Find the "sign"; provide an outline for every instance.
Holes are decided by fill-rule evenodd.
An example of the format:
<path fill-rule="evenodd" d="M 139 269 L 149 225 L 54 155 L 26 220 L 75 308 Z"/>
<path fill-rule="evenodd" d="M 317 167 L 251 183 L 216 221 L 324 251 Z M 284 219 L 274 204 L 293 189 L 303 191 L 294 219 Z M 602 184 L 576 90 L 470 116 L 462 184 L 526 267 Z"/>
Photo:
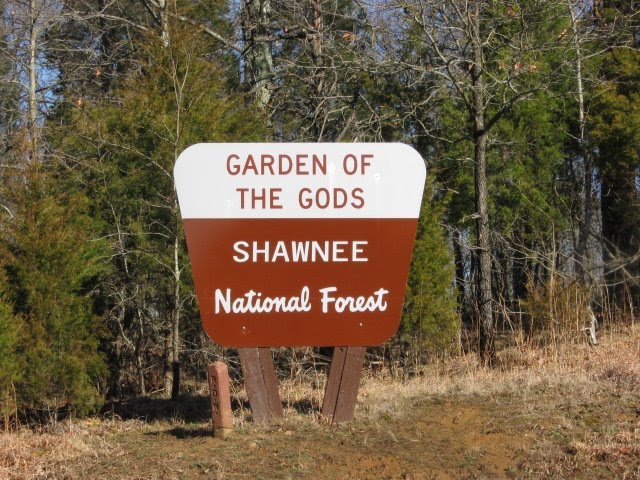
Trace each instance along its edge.
<path fill-rule="evenodd" d="M 239 347 L 277 346 L 359 346 L 380 344 L 390 338 L 398 328 L 426 173 L 424 162 L 416 151 L 404 144 L 247 144 L 197 144 L 186 149 L 177 160 L 174 174 L 203 326 L 213 340 L 223 345 Z"/>

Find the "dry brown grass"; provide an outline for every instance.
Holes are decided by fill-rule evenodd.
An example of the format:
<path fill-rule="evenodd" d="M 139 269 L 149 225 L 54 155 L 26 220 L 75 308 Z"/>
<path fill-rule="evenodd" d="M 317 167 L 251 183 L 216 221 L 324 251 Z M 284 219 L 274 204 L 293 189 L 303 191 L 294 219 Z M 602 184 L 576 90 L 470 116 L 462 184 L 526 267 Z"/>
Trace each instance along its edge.
<path fill-rule="evenodd" d="M 114 455 L 119 447 L 108 440 L 115 433 L 130 431 L 138 431 L 147 427 L 144 422 L 137 420 L 122 421 L 115 419 L 94 418 L 60 422 L 35 429 L 23 428 L 16 432 L 0 434 L 0 479 L 22 480 L 49 479 L 67 479 L 77 478 L 77 463 L 89 457 L 100 455 Z"/>
<path fill-rule="evenodd" d="M 572 442 L 575 449 L 575 454 L 587 461 L 622 461 L 631 456 L 638 456 L 640 453 L 640 432 L 636 427 L 631 431 L 626 431 L 601 435 L 593 434 L 584 441 L 578 441 Z"/>
<path fill-rule="evenodd" d="M 538 349 L 531 347 L 516 347 L 501 351 L 498 358 L 498 368 L 490 369 L 482 367 L 474 354 L 446 359 L 424 367 L 420 375 L 404 382 L 384 371 L 368 371 L 363 378 L 355 420 L 368 422 L 384 418 L 401 418 L 417 400 L 503 395 L 534 398 L 540 392 L 567 392 L 565 396 L 555 394 L 551 402 L 536 414 L 542 416 L 557 406 L 584 403 L 604 392 L 618 390 L 637 398 L 640 393 L 640 328 L 633 327 L 623 332 L 601 335 L 599 346 L 566 344 L 554 349 Z M 93 418 L 61 422 L 35 430 L 26 428 L 12 433 L 0 434 L 0 479 L 82 478 L 78 467 L 98 457 L 125 455 L 122 439 L 130 432 L 138 434 L 176 425 L 184 424 L 184 420 L 170 419 L 152 421 Z M 628 458 L 640 458 L 640 423 L 629 422 L 614 429 L 598 428 L 570 440 L 570 454 L 564 455 L 572 461 L 624 463 Z M 317 419 L 324 389 L 325 375 L 309 371 L 306 375 L 280 382 L 280 392 L 285 405 L 286 422 L 310 424 Z M 250 415 L 243 387 L 236 385 L 232 395 L 240 407 L 234 411 L 236 428 L 248 428 Z M 569 416 L 559 416 L 557 422 L 571 431 L 573 419 Z"/>
<path fill-rule="evenodd" d="M 59 431 L 54 433 L 44 432 L 36 433 L 26 430 L 16 433 L 2 434 L 0 452 L 0 478 L 15 479 L 38 479 L 53 478 L 54 472 L 56 476 L 65 476 L 65 463 L 81 456 L 91 454 L 91 450 L 86 441 L 86 430 L 79 431 L 74 428 L 69 428 L 65 434 Z"/>
<path fill-rule="evenodd" d="M 418 398 L 452 395 L 491 395 L 515 393 L 524 393 L 542 388 L 563 388 L 569 391 L 586 396 L 599 389 L 617 386 L 627 387 L 629 391 L 640 391 L 640 327 L 634 326 L 624 331 L 601 336 L 599 346 L 591 347 L 586 341 L 582 344 L 562 344 L 555 348 L 536 348 L 531 346 L 515 347 L 504 350 L 498 354 L 497 368 L 484 368 L 475 353 L 452 358 L 424 367 L 420 375 L 402 383 L 386 372 L 379 372 L 374 375 L 370 374 L 364 379 L 360 397 L 368 415 L 375 417 L 381 414 L 387 415 L 395 411 L 402 411 L 403 406 Z"/>

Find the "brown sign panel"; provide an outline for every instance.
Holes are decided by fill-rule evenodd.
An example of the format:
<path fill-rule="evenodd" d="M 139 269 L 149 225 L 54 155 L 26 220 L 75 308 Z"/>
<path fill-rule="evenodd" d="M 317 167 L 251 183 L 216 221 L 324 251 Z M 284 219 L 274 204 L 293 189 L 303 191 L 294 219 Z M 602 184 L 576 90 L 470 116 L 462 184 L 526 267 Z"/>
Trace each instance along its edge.
<path fill-rule="evenodd" d="M 176 166 L 176 181 L 203 326 L 213 340 L 224 345 L 242 347 L 271 346 L 376 345 L 392 337 L 399 324 L 425 176 L 423 161 L 413 149 L 399 144 L 205 144 L 192 147 L 182 154 Z"/>

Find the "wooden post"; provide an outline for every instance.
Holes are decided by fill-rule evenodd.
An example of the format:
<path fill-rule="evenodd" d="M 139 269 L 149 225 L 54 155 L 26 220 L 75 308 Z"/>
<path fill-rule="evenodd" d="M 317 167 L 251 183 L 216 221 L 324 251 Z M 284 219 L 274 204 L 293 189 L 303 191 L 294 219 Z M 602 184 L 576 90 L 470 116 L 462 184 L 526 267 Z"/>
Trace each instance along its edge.
<path fill-rule="evenodd" d="M 348 422 L 353 419 L 361 375 L 367 347 L 335 347 L 332 360 L 321 413 L 324 420 L 332 424 Z"/>
<path fill-rule="evenodd" d="M 208 379 L 209 383 L 214 436 L 224 438 L 233 431 L 233 420 L 231 407 L 230 394 L 229 377 L 227 365 L 218 361 L 219 362 L 210 363 L 208 367 Z"/>
<path fill-rule="evenodd" d="M 282 418 L 283 414 L 281 402 L 278 390 L 277 380 L 269 348 L 238 348 L 239 354 L 247 392 L 254 422 L 258 424 L 268 423 L 274 420 Z"/>

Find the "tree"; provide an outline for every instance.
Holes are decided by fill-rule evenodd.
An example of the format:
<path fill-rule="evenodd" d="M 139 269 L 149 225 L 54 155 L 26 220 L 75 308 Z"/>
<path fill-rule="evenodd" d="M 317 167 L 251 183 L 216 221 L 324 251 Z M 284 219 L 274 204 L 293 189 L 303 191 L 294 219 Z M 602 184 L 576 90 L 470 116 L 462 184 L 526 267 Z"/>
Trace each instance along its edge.
<path fill-rule="evenodd" d="M 272 103 L 277 132 L 282 131 L 280 138 L 312 141 L 381 140 L 378 104 L 369 101 L 376 92 L 375 61 L 371 53 L 375 46 L 371 36 L 371 27 L 367 21 L 365 8 L 352 1 L 327 2 L 314 0 L 301 7 L 295 2 L 282 2 L 279 7 L 287 29 L 298 34 L 287 39 L 273 58 L 279 72 L 276 91 Z"/>
<path fill-rule="evenodd" d="M 80 414 L 93 410 L 100 404 L 102 397 L 104 365 L 99 351 L 100 323 L 93 306 L 92 291 L 102 271 L 100 259 L 104 254 L 101 242 L 90 242 L 91 222 L 87 215 L 87 201 L 80 195 L 64 191 L 65 181 L 43 172 L 45 168 L 33 163 L 25 169 L 25 176 L 21 175 L 5 180 L 5 188 L 11 188 L 15 202 L 15 221 L 5 223 L 1 238 L 0 266 L 5 278 L 2 293 L 13 310 L 10 318 L 3 307 L 3 322 L 9 320 L 20 335 L 9 340 L 16 345 L 15 361 L 23 370 L 19 379 L 14 378 L 17 400 L 20 407 L 46 409 L 68 407 Z"/>
<path fill-rule="evenodd" d="M 421 59 L 425 64 L 415 66 L 432 72 L 444 79 L 438 86 L 446 96 L 454 97 L 456 107 L 463 109 L 468 117 L 468 137 L 473 143 L 473 168 L 475 216 L 476 299 L 480 328 L 480 348 L 484 361 L 490 365 L 494 355 L 495 322 L 492 277 L 492 253 L 489 186 L 487 167 L 490 137 L 496 126 L 519 103 L 531 99 L 534 94 L 548 88 L 553 66 L 545 59 L 556 46 L 562 23 L 556 3 L 525 0 L 506 2 L 479 1 L 461 2 L 435 2 L 423 1 L 398 3 L 405 13 L 406 22 L 419 32 L 426 43 L 429 56 Z"/>
<path fill-rule="evenodd" d="M 138 372 L 137 382 L 140 393 L 145 393 L 144 371 L 156 352 L 161 351 L 165 394 L 175 399 L 179 392 L 183 324 L 194 320 L 191 284 L 181 222 L 173 181 L 173 166 L 179 154 L 190 144 L 209 141 L 251 140 L 263 134 L 263 122 L 246 122 L 247 118 L 260 118 L 260 114 L 244 104 L 242 97 L 228 91 L 227 75 L 224 66 L 207 58 L 212 47 L 209 39 L 171 16 L 166 36 L 149 35 L 139 46 L 139 70 L 112 92 L 114 101 L 97 101 L 69 112 L 64 131 L 59 133 L 58 150 L 65 153 L 68 164 L 86 169 L 84 180 L 106 229 L 104 235 L 112 239 L 114 266 L 108 294 L 115 340 L 122 361 L 133 361 Z M 115 373 L 126 369 L 120 363 Z"/>
<path fill-rule="evenodd" d="M 12 150 L 17 142 L 17 132 L 20 128 L 20 122 L 21 114 L 19 106 L 20 102 L 20 91 L 18 79 L 17 67 L 14 61 L 14 57 L 11 46 L 12 26 L 4 20 L 0 22 L 0 156 L 3 164 L 7 164 Z M 0 12 L 4 12 L 6 7 L 4 2 L 0 2 Z"/>
<path fill-rule="evenodd" d="M 43 148 L 40 144 L 42 133 L 42 116 L 52 103 L 56 81 L 56 73 L 47 60 L 47 52 L 66 48 L 64 42 L 58 36 L 49 36 L 49 32 L 64 19 L 60 11 L 61 3 L 51 0 L 8 0 L 0 4 L 4 30 L 0 53 L 7 63 L 7 75 L 5 79 L 13 88 L 18 97 L 18 109 L 14 114 L 19 115 L 23 141 L 29 145 L 21 151 L 29 162 L 40 162 Z"/>
<path fill-rule="evenodd" d="M 270 102 L 273 89 L 273 66 L 271 33 L 272 15 L 271 0 L 242 0 L 241 5 L 240 20 L 242 31 L 242 38 L 245 66 L 244 70 L 245 80 L 250 89 L 256 105 L 260 109 L 265 111 Z"/>
<path fill-rule="evenodd" d="M 444 210 L 443 202 L 433 198 L 434 187 L 430 183 L 423 200 L 405 298 L 401 328 L 401 335 L 417 346 L 423 355 L 428 352 L 442 352 L 450 348 L 459 331 L 459 317 L 456 311 L 456 297 L 454 285 L 454 263 L 441 223 Z"/>
<path fill-rule="evenodd" d="M 620 308 L 629 305 L 637 308 L 638 279 L 640 275 L 640 239 L 638 235 L 640 224 L 640 208 L 638 182 L 638 170 L 640 166 L 640 89 L 640 55 L 636 50 L 625 48 L 614 48 L 607 56 L 603 63 L 604 82 L 599 86 L 593 107 L 594 113 L 592 120 L 594 140 L 598 147 L 598 162 L 601 193 L 602 229 L 604 256 L 606 262 L 605 279 L 608 286 L 612 305 Z"/>
<path fill-rule="evenodd" d="M 14 317 L 12 309 L 8 304 L 3 301 L 0 304 L 0 416 L 3 420 L 5 430 L 10 427 L 10 417 L 15 414 L 17 407 L 17 401 L 15 389 L 16 382 L 20 380 L 21 363 L 18 351 L 18 339 L 21 334 L 20 330 L 22 326 L 18 318 Z"/>
<path fill-rule="evenodd" d="M 578 224 L 578 237 L 575 243 L 575 255 L 578 262 L 578 267 L 583 274 L 583 281 L 590 285 L 592 278 L 592 256 L 589 246 L 589 241 L 593 228 L 593 159 L 589 144 L 585 95 L 586 65 L 586 55 L 584 43 L 588 38 L 588 28 L 586 33 L 583 25 L 593 24 L 592 19 L 587 10 L 586 5 L 572 0 L 567 0 L 567 7 L 571 23 L 572 51 L 575 85 L 575 95 L 577 103 L 577 131 L 573 138 L 575 138 L 575 149 L 577 153 L 570 164 L 574 181 L 574 187 L 581 197 L 580 208 L 577 212 Z"/>

